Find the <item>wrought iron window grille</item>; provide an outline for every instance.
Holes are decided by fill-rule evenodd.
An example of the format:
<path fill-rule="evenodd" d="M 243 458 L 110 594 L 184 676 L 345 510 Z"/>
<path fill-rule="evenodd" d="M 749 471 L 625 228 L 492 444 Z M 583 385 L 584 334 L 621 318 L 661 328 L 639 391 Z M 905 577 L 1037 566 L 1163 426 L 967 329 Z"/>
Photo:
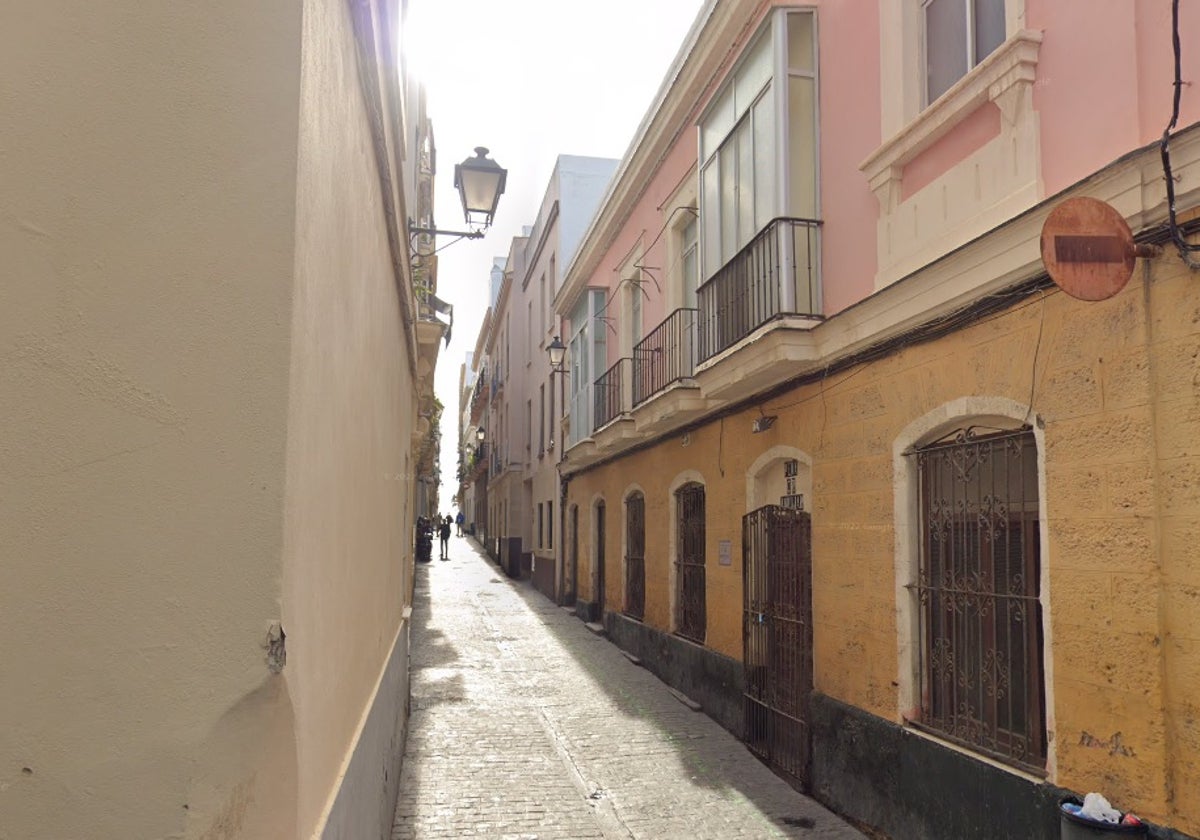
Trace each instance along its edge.
<path fill-rule="evenodd" d="M 676 491 L 677 511 L 676 581 L 675 630 L 676 634 L 701 644 L 705 643 L 706 627 L 706 567 L 705 544 L 705 487 L 697 483 L 689 483 Z"/>
<path fill-rule="evenodd" d="M 625 615 L 640 621 L 644 619 L 645 593 L 645 501 L 642 493 L 635 493 L 626 501 L 626 568 Z"/>
<path fill-rule="evenodd" d="M 1011 431 L 970 425 L 912 450 L 918 473 L 920 550 L 916 581 L 908 586 L 916 601 L 919 618 L 920 715 L 912 724 L 999 760 L 1036 773 L 1045 772 L 1046 747 L 1039 534 L 1040 510 L 1037 486 L 1037 451 L 1033 434 L 1027 425 Z"/>

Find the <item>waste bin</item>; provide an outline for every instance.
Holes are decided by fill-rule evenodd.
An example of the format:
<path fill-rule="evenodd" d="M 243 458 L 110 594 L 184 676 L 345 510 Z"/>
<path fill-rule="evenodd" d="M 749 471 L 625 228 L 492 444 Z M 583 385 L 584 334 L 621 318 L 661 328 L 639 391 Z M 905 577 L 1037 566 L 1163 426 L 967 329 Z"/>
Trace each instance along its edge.
<path fill-rule="evenodd" d="M 1139 837 L 1148 837 L 1148 827 L 1143 825 L 1100 824 L 1091 820 L 1075 815 L 1063 810 L 1062 805 L 1068 803 L 1083 804 L 1078 798 L 1069 797 L 1062 800 L 1059 805 L 1060 821 L 1060 840 L 1101 840 L 1105 838 L 1124 837 L 1128 838 Z"/>

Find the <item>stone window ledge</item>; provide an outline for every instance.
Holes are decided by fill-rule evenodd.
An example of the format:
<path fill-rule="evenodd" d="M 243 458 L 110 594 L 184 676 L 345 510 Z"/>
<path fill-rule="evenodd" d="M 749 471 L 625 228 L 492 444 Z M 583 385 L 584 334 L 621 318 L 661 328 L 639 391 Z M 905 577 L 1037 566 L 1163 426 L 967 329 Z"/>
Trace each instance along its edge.
<path fill-rule="evenodd" d="M 1032 86 L 1043 36 L 1039 31 L 1021 30 L 1016 32 L 978 65 L 861 163 L 859 168 L 866 176 L 873 190 L 878 194 L 883 190 L 897 194 L 904 166 L 942 137 L 985 102 L 996 102 L 1010 120 L 1015 117 L 1005 100 L 1011 101 L 1012 97 L 1004 97 L 1005 93 L 1015 88 Z"/>

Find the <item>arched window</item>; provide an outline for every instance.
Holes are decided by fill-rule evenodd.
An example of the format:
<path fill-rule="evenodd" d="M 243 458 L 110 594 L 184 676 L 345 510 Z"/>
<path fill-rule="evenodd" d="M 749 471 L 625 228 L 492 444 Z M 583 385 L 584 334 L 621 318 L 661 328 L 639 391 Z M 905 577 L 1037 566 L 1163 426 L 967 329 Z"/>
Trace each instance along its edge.
<path fill-rule="evenodd" d="M 920 719 L 914 724 L 1006 762 L 1038 771 L 1046 767 L 1047 749 L 1043 666 L 1043 624 L 1040 597 L 1040 518 L 1037 447 L 1034 432 L 1027 426 L 1005 430 L 967 425 L 916 446 L 908 454 L 916 461 L 918 561 L 913 594 L 920 639 L 916 647 L 920 685 Z"/>
<path fill-rule="evenodd" d="M 675 629 L 679 635 L 703 644 L 706 632 L 705 507 L 705 489 L 703 484 L 690 482 L 676 490 L 676 578 Z"/>
<path fill-rule="evenodd" d="M 635 491 L 626 499 L 626 515 L 625 598 L 624 611 L 627 616 L 639 620 L 644 619 L 645 599 L 645 497 L 640 491 Z"/>

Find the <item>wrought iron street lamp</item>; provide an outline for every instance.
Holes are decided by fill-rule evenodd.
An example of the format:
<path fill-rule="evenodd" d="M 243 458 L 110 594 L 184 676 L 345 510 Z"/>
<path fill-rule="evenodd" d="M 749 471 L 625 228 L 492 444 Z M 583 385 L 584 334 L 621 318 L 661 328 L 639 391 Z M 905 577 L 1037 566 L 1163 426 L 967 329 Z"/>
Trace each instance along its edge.
<path fill-rule="evenodd" d="M 491 225 L 500 196 L 504 193 L 507 172 L 487 156 L 489 149 L 481 146 L 475 148 L 475 156 L 455 166 L 454 186 L 459 192 L 467 224 L 482 224 L 483 229 Z M 480 219 L 472 219 L 473 215 L 483 217 Z"/>
<path fill-rule="evenodd" d="M 485 440 L 486 436 L 486 432 L 484 426 L 480 426 L 477 430 L 477 440 L 482 444 Z"/>
<path fill-rule="evenodd" d="M 546 348 L 551 368 L 551 373 L 565 374 L 564 360 L 567 347 L 562 342 L 559 336 L 556 335 L 553 340 Z"/>
<path fill-rule="evenodd" d="M 410 218 L 408 227 L 410 235 L 425 234 L 454 236 L 467 239 L 478 239 L 484 237 L 484 231 L 491 225 L 499 200 L 505 189 L 507 172 L 493 160 L 487 157 L 488 149 L 484 147 L 475 147 L 475 156 L 455 165 L 454 185 L 459 194 L 467 224 L 480 226 L 470 231 L 454 231 L 414 225 Z"/>

